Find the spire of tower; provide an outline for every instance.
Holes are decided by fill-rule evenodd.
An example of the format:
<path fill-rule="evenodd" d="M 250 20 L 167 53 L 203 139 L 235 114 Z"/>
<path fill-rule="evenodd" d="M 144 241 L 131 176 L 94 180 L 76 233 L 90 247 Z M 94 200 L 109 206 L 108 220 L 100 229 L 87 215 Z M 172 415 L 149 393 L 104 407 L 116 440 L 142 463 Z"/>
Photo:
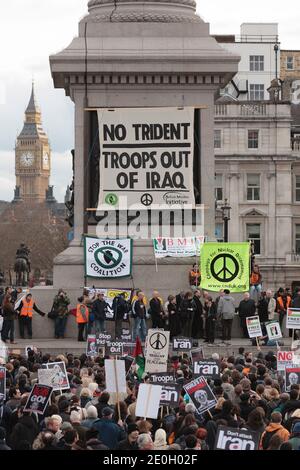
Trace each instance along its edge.
<path fill-rule="evenodd" d="M 32 81 L 32 89 L 30 99 L 26 110 L 25 113 L 40 113 L 40 109 L 37 103 L 36 97 L 35 94 L 34 81 Z"/>

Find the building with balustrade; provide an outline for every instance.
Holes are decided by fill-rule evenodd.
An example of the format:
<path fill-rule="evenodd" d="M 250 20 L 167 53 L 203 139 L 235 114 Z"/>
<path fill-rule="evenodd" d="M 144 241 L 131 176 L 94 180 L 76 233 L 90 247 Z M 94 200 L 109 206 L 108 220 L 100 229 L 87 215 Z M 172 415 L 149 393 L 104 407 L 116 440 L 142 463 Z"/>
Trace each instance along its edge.
<path fill-rule="evenodd" d="M 229 229 L 229 240 L 236 241 L 254 240 L 256 259 L 262 270 L 264 279 L 264 287 L 294 286 L 300 283 L 300 147 L 292 141 L 292 119 L 290 102 L 255 101 L 227 102 L 220 100 L 215 107 L 215 168 L 216 173 L 215 194 L 218 208 L 227 197 L 232 208 Z M 223 224 L 220 208 L 216 212 L 216 237 L 221 241 L 223 236 Z"/>

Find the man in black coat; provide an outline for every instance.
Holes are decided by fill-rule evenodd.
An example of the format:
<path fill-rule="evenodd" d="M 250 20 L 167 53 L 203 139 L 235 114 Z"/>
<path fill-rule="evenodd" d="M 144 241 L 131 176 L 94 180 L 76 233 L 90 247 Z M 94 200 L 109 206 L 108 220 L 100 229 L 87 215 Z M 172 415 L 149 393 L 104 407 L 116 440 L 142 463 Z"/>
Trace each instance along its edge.
<path fill-rule="evenodd" d="M 193 337 L 196 339 L 200 339 L 204 337 L 204 321 L 203 307 L 201 301 L 201 293 L 199 289 L 195 290 L 193 299 L 195 304 L 195 311 L 192 328 L 193 333 Z"/>
<path fill-rule="evenodd" d="M 249 338 L 248 331 L 247 332 L 246 318 L 250 317 L 255 316 L 256 310 L 255 302 L 254 300 L 250 298 L 250 295 L 247 291 L 244 295 L 244 299 L 240 302 L 238 309 L 238 311 L 239 315 L 244 338 Z"/>
<path fill-rule="evenodd" d="M 36 420 L 33 415 L 28 412 L 23 412 L 19 411 L 19 413 L 22 413 L 9 438 L 9 444 L 13 450 L 18 450 L 20 443 L 26 441 L 31 447 L 33 443 L 39 432 L 38 426 Z"/>
<path fill-rule="evenodd" d="M 299 309 L 300 307 L 300 288 L 297 288 L 295 292 L 294 296 L 291 303 L 291 308 L 295 308 Z M 295 333 L 295 337 L 298 339 L 300 339 L 300 331 L 296 329 Z M 291 328 L 289 331 L 289 336 L 292 337 L 293 331 Z"/>
<path fill-rule="evenodd" d="M 129 312 L 129 305 L 126 300 L 125 297 L 125 293 L 121 293 L 121 294 L 114 298 L 112 307 L 114 312 L 115 324 L 115 336 L 116 340 L 121 338 L 122 330 L 122 323 L 126 314 Z"/>
<path fill-rule="evenodd" d="M 164 327 L 163 316 L 163 308 L 161 300 L 157 291 L 153 291 L 153 296 L 151 299 L 149 303 L 150 309 L 149 311 L 151 316 L 152 322 L 152 328 L 162 328 Z"/>
<path fill-rule="evenodd" d="M 104 294 L 100 293 L 97 295 L 97 299 L 93 302 L 92 309 L 92 314 L 94 315 L 95 323 L 95 330 L 96 334 L 105 332 L 105 327 L 106 313 L 108 306 L 107 302 L 104 299 Z"/>

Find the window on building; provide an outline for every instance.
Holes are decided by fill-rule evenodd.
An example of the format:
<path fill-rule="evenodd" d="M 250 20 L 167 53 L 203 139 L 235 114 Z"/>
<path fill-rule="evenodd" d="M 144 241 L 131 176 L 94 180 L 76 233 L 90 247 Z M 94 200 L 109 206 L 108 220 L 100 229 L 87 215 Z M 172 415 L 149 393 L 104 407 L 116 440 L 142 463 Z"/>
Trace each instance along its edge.
<path fill-rule="evenodd" d="M 223 223 L 216 223 L 215 226 L 215 236 L 218 242 L 223 242 L 224 240 L 224 227 Z"/>
<path fill-rule="evenodd" d="M 265 100 L 264 99 L 264 84 L 250 84 L 250 90 L 249 96 L 250 100 L 255 101 Z"/>
<path fill-rule="evenodd" d="M 250 201 L 259 201 L 260 199 L 260 175 L 258 174 L 247 174 L 247 200 Z"/>
<path fill-rule="evenodd" d="M 215 129 L 214 132 L 214 148 L 216 149 L 220 149 L 222 145 L 221 138 L 221 130 L 217 129 Z"/>
<path fill-rule="evenodd" d="M 300 224 L 296 224 L 295 229 L 295 252 L 298 254 L 300 254 Z"/>
<path fill-rule="evenodd" d="M 258 149 L 259 145 L 259 131 L 257 130 L 249 130 L 248 133 L 248 148 L 251 149 Z"/>
<path fill-rule="evenodd" d="M 216 201 L 223 201 L 223 176 L 220 174 L 216 174 L 215 177 L 215 197 Z"/>
<path fill-rule="evenodd" d="M 260 255 L 261 253 L 261 224 L 246 224 L 246 226 L 247 238 L 249 242 L 253 241 L 254 245 L 254 254 L 256 255 Z"/>
<path fill-rule="evenodd" d="M 286 69 L 289 70 L 293 70 L 294 68 L 294 57 L 292 56 L 288 56 L 286 62 Z"/>
<path fill-rule="evenodd" d="M 264 71 L 264 56 L 258 55 L 250 55 L 250 71 Z"/>
<path fill-rule="evenodd" d="M 296 175 L 295 188 L 295 200 L 296 202 L 300 202 L 300 176 L 298 175 Z"/>

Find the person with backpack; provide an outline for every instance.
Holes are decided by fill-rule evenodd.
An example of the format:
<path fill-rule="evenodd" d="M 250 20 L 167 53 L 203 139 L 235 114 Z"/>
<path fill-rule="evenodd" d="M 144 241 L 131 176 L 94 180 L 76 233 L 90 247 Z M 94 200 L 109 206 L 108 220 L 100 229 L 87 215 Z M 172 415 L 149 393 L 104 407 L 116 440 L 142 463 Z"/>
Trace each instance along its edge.
<path fill-rule="evenodd" d="M 137 341 L 136 340 L 137 336 L 139 336 L 141 341 L 144 342 L 146 338 L 147 334 L 146 315 L 146 308 L 144 300 L 144 293 L 140 291 L 137 298 L 132 305 L 132 317 L 134 318 L 133 337 L 133 342 Z"/>
<path fill-rule="evenodd" d="M 277 435 L 281 438 L 283 442 L 285 442 L 289 440 L 290 436 L 290 432 L 281 424 L 282 420 L 282 416 L 281 413 L 277 412 L 273 412 L 271 415 L 271 420 L 270 424 L 266 428 L 264 433 L 262 434 L 261 441 L 260 445 L 263 450 L 267 450 L 269 446 L 271 438 L 276 434 Z"/>

